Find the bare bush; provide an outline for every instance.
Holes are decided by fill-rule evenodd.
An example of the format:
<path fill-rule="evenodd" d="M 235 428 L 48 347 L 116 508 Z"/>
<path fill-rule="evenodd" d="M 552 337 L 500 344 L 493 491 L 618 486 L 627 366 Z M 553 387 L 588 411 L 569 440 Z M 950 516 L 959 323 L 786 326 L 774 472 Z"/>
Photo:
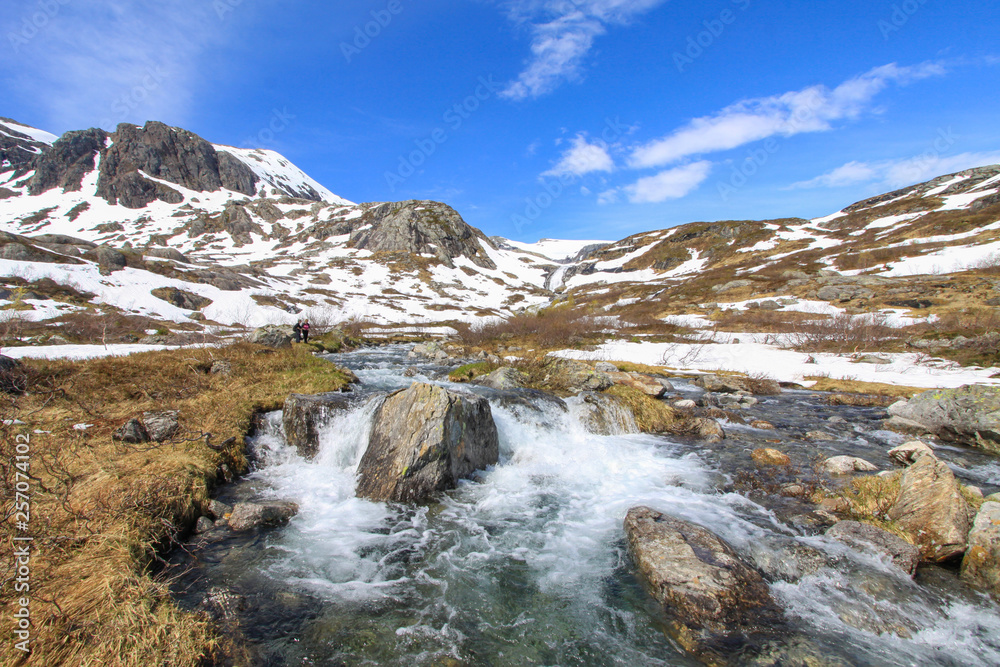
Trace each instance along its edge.
<path fill-rule="evenodd" d="M 616 332 L 617 326 L 613 318 L 592 316 L 567 307 L 545 309 L 536 313 L 527 312 L 514 315 L 506 319 L 498 318 L 487 318 L 469 325 L 456 326 L 460 342 L 469 347 L 487 348 L 512 340 L 532 343 L 541 348 L 572 347 L 588 342 L 598 342 L 608 335 Z"/>
<path fill-rule="evenodd" d="M 825 320 L 807 322 L 797 325 L 789 336 L 790 347 L 803 352 L 832 352 L 840 354 L 855 352 L 869 352 L 882 350 L 900 344 L 902 337 L 900 331 L 888 325 L 886 313 L 877 312 L 863 315 L 851 315 L 842 313 Z"/>

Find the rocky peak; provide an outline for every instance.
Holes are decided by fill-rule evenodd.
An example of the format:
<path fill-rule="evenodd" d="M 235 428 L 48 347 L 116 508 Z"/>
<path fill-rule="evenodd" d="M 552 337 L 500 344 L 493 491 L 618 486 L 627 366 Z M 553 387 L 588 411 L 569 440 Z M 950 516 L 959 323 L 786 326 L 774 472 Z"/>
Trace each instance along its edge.
<path fill-rule="evenodd" d="M 26 172 L 35 158 L 49 149 L 49 144 L 32 137 L 20 130 L 24 126 L 10 119 L 0 117 L 0 173 L 12 169 L 18 172 Z"/>
<path fill-rule="evenodd" d="M 351 229 L 350 246 L 375 252 L 397 252 L 434 255 L 447 265 L 452 267 L 454 258 L 464 256 L 481 268 L 496 269 L 496 266 L 486 253 L 484 245 L 493 246 L 492 242 L 481 232 L 467 224 L 455 210 L 446 204 L 429 201 L 410 200 L 402 202 L 374 204 L 368 206 L 363 215 Z"/>
<path fill-rule="evenodd" d="M 31 167 L 36 171 L 29 184 L 29 195 L 37 195 L 57 187 L 63 188 L 69 191 L 80 191 L 83 177 L 95 169 L 95 158 L 104 148 L 109 135 L 104 130 L 93 128 L 88 130 L 67 132 L 47 150 L 37 155 Z"/>

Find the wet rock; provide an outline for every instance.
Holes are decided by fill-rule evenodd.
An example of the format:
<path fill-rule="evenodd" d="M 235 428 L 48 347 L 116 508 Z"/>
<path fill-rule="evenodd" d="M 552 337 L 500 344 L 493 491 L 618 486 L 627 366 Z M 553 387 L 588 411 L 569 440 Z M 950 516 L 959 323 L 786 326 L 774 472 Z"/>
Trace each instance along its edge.
<path fill-rule="evenodd" d="M 873 525 L 852 521 L 841 521 L 832 527 L 826 532 L 827 536 L 842 542 L 858 550 L 865 551 L 873 551 L 879 555 L 887 557 L 898 567 L 911 576 L 915 573 L 921 557 L 919 548 L 884 530 Z"/>
<path fill-rule="evenodd" d="M 133 418 L 128 421 L 113 432 L 112 436 L 113 440 L 132 444 L 137 444 L 149 442 L 151 438 L 144 425 L 139 419 Z"/>
<path fill-rule="evenodd" d="M 579 395 L 579 402 L 575 403 L 578 407 L 581 413 L 580 419 L 589 432 L 601 435 L 635 434 L 640 432 L 634 415 L 631 410 L 613 397 L 593 392 L 585 392 Z"/>
<path fill-rule="evenodd" d="M 279 526 L 288 522 L 298 511 L 298 505 L 294 503 L 285 501 L 274 501 L 261 503 L 237 503 L 234 507 L 228 521 L 230 527 L 235 531 L 241 532 L 259 528 Z"/>
<path fill-rule="evenodd" d="M 403 372 L 403 376 L 409 378 L 416 377 L 419 373 L 418 369 L 414 367 L 409 367 Z"/>
<path fill-rule="evenodd" d="M 673 407 L 683 410 L 691 410 L 697 407 L 697 403 L 695 401 L 688 399 L 684 399 L 673 402 Z"/>
<path fill-rule="evenodd" d="M 485 398 L 462 394 L 427 384 L 416 383 L 409 388 L 390 395 L 376 413 L 368 447 L 358 468 L 357 496 L 373 499 L 400 502 L 422 502 L 442 491 L 455 487 L 460 480 L 497 462 L 499 453 L 498 434 L 488 402 Z"/>
<path fill-rule="evenodd" d="M 268 325 L 254 330 L 249 340 L 251 343 L 273 348 L 287 348 L 291 347 L 294 334 L 292 327 L 287 325 Z"/>
<path fill-rule="evenodd" d="M 653 398 L 660 398 L 667 392 L 667 388 L 655 377 L 638 373 L 627 373 L 611 372 L 607 374 L 615 384 L 632 387 Z M 596 372 L 602 372 L 599 368 Z"/>
<path fill-rule="evenodd" d="M 705 528 L 671 517 L 646 507 L 637 507 L 629 510 L 624 523 L 630 553 L 637 567 L 639 576 L 652 596 L 661 606 L 671 623 L 671 635 L 685 649 L 710 664 L 725 664 L 724 655 L 732 655 L 745 645 L 754 643 L 754 637 L 768 634 L 781 625 L 781 613 L 761 575 L 741 560 L 732 547 Z"/>
<path fill-rule="evenodd" d="M 499 390 L 515 390 L 523 387 L 529 378 L 522 372 L 510 367 L 500 368 L 481 378 L 477 379 L 476 383 Z"/>
<path fill-rule="evenodd" d="M 1000 455 L 1000 388 L 981 385 L 968 385 L 955 389 L 940 389 L 924 392 L 907 401 L 900 401 L 887 408 L 891 418 L 886 422 L 886 427 L 905 432 L 932 433 L 944 440 L 981 448 Z"/>
<path fill-rule="evenodd" d="M 828 474 L 833 475 L 843 475 L 852 474 L 856 472 L 873 472 L 879 469 L 869 462 L 856 457 L 844 456 L 837 456 L 828 459 L 821 464 L 821 469 Z"/>
<path fill-rule="evenodd" d="M 203 516 L 198 518 L 195 527 L 195 534 L 201 534 L 207 532 L 212 529 L 215 525 L 213 521 L 207 517 Z"/>
<path fill-rule="evenodd" d="M 774 430 L 775 426 L 769 422 L 761 420 L 757 420 L 750 423 L 750 427 L 761 430 Z"/>
<path fill-rule="evenodd" d="M 699 386 L 710 392 L 717 393 L 732 393 L 745 392 L 749 395 L 781 395 L 781 386 L 777 381 L 769 378 L 752 378 L 737 376 L 704 375 L 692 380 L 692 384 Z"/>
<path fill-rule="evenodd" d="M 755 463 L 760 465 L 775 466 L 786 466 L 791 464 L 791 460 L 788 455 L 778 450 L 767 448 L 758 448 L 751 453 L 751 457 Z"/>
<path fill-rule="evenodd" d="M 837 439 L 836 436 L 830 434 L 823 431 L 816 430 L 810 431 L 805 434 L 806 439 L 817 441 L 833 441 Z"/>
<path fill-rule="evenodd" d="M 226 504 L 218 500 L 211 500 L 209 503 L 207 508 L 209 515 L 217 521 L 225 519 L 227 515 L 233 511 L 233 507 Z"/>
<path fill-rule="evenodd" d="M 989 592 L 1000 601 L 1000 502 L 986 502 L 982 506 L 975 519 L 968 538 L 968 550 L 963 559 L 961 573 L 962 579 L 972 585 Z"/>
<path fill-rule="evenodd" d="M 807 490 L 802 484 L 794 483 L 784 484 L 780 489 L 780 496 L 791 498 L 799 498 L 803 497 L 807 494 Z"/>
<path fill-rule="evenodd" d="M 201 601 L 201 605 L 212 617 L 217 622 L 236 623 L 240 612 L 246 609 L 247 603 L 244 597 L 224 588 L 212 587 L 204 596 Z"/>
<path fill-rule="evenodd" d="M 300 456 L 311 460 L 319 451 L 319 431 L 328 424 L 333 416 L 348 411 L 354 404 L 354 398 L 340 393 L 327 393 L 316 395 L 306 395 L 292 394 L 286 400 L 283 407 L 282 422 L 286 443 L 296 449 Z"/>
<path fill-rule="evenodd" d="M 932 448 L 925 443 L 918 441 L 911 441 L 893 449 L 888 452 L 889 457 L 896 463 L 903 466 L 908 466 L 913 464 L 920 456 L 927 455 L 934 456 L 934 452 Z"/>
<path fill-rule="evenodd" d="M 714 419 L 706 417 L 699 417 L 686 420 L 681 424 L 681 434 L 693 436 L 711 442 L 718 442 L 726 438 L 725 432 L 721 424 Z"/>
<path fill-rule="evenodd" d="M 959 483 L 948 466 L 934 457 L 922 456 L 902 474 L 900 494 L 888 514 L 919 548 L 923 559 L 932 562 L 944 562 L 962 554 L 966 549 L 970 525 L 969 508 L 961 493 Z"/>
<path fill-rule="evenodd" d="M 179 412 L 175 410 L 169 410 L 165 411 L 152 411 L 143 413 L 142 422 L 150 438 L 155 441 L 161 443 L 167 440 L 177 433 L 179 429 Z"/>
<path fill-rule="evenodd" d="M 819 550 L 803 543 L 794 538 L 777 535 L 768 535 L 767 537 L 751 540 L 747 548 L 747 555 L 753 565 L 768 581 L 784 581 L 794 583 L 807 576 L 815 573 L 827 564 L 827 557 Z"/>

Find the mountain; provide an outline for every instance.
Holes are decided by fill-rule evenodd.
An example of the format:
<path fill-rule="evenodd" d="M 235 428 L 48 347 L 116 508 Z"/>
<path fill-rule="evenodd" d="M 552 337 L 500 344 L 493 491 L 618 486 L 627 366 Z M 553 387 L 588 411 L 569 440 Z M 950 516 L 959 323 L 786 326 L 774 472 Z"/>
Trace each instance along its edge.
<path fill-rule="evenodd" d="M 31 295 L 20 303 L 37 320 L 53 320 L 98 308 L 199 330 L 212 326 L 289 321 L 301 313 L 324 319 L 366 319 L 381 323 L 449 323 L 503 315 L 564 300 L 621 316 L 709 312 L 717 306 L 765 298 L 821 300 L 856 312 L 871 308 L 943 308 L 987 302 L 998 297 L 989 269 L 1000 264 L 1000 165 L 968 170 L 863 201 L 824 218 L 699 222 L 634 235 L 616 242 L 544 240 L 531 244 L 483 235 L 446 204 L 427 201 L 353 203 L 332 193 L 276 152 L 215 145 L 188 131 L 151 121 L 142 127 L 124 124 L 111 133 L 96 128 L 58 136 L 0 118 L 0 271 L 7 288 L 26 287 Z"/>

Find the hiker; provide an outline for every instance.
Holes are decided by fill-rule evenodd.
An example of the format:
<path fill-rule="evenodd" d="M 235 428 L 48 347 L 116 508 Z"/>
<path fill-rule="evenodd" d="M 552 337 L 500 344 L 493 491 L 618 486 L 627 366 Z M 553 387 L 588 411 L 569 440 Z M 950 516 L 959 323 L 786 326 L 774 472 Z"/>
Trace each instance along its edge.
<path fill-rule="evenodd" d="M 293 327 L 294 341 L 297 343 L 301 342 L 302 333 L 303 333 L 301 321 L 297 321 Z"/>
<path fill-rule="evenodd" d="M 304 343 L 308 343 L 310 329 L 310 325 L 308 320 L 304 320 L 301 326 L 301 332 Z"/>

